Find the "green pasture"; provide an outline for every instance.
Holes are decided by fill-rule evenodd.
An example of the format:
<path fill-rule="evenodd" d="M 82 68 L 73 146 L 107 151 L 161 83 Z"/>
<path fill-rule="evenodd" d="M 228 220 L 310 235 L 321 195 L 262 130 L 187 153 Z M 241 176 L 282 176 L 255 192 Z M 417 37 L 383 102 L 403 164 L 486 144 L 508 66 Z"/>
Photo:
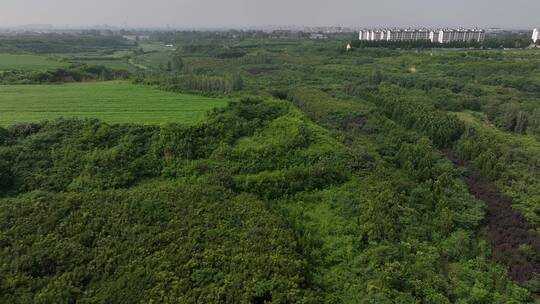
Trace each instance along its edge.
<path fill-rule="evenodd" d="M 61 67 L 69 65 L 54 58 L 48 56 L 34 55 L 10 54 L 0 54 L 0 71 L 5 70 L 41 70 Z"/>
<path fill-rule="evenodd" d="M 10 85 L 0 86 L 0 125 L 4 126 L 24 122 L 35 122 L 63 117 L 97 118 L 110 123 L 128 123 L 157 124 L 170 122 L 185 123 L 193 123 L 204 117 L 206 112 L 216 107 L 226 106 L 226 99 L 212 98 L 168 92 L 141 85 L 136 85 L 125 82 L 98 82 L 57 85 Z"/>

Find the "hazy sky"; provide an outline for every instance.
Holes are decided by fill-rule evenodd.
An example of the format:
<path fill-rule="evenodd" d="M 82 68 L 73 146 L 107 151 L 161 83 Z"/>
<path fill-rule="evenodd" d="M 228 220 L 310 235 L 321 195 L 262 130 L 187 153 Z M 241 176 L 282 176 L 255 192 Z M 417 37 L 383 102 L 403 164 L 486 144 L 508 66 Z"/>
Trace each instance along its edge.
<path fill-rule="evenodd" d="M 84 26 L 105 24 L 132 27 L 141 26 L 206 27 L 224 27 L 282 25 L 334 25 L 357 26 L 464 26 L 524 28 L 540 26 L 539 0 L 396 0 L 204 0 L 0 0 L 0 26 L 9 26 L 29 24 L 44 24 Z"/>

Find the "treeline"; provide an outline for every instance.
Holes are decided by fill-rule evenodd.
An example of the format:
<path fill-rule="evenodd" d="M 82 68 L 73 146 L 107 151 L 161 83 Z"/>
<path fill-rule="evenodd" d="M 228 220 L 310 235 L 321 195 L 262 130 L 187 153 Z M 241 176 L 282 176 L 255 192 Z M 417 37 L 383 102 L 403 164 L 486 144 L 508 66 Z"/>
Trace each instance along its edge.
<path fill-rule="evenodd" d="M 425 103 L 422 99 L 416 100 L 408 95 L 401 88 L 382 84 L 382 76 L 375 72 L 366 83 L 358 85 L 351 85 L 347 86 L 347 93 L 368 99 L 378 106 L 381 111 L 389 118 L 399 123 L 408 129 L 416 131 L 429 137 L 438 148 L 451 147 L 455 141 L 459 139 L 465 129 L 465 125 L 456 116 L 437 109 L 435 108 L 433 104 Z M 424 88 L 428 84 L 423 84 Z"/>
<path fill-rule="evenodd" d="M 406 127 L 426 135 L 432 140 L 437 147 L 447 147 L 452 145 L 460 137 L 464 130 L 464 125 L 456 116 L 439 111 L 434 111 L 424 105 L 404 102 L 403 100 L 395 100 L 383 98 L 377 101 L 386 115 L 390 118 L 400 123 Z"/>
<path fill-rule="evenodd" d="M 125 50 L 132 47 L 133 43 L 126 41 L 120 36 L 106 36 L 87 34 L 60 34 L 52 33 L 50 34 L 28 34 L 8 35 L 0 36 L 0 50 L 7 52 L 14 52 L 51 53 L 71 53 L 94 52 L 98 51 L 111 53 L 117 50 Z"/>
<path fill-rule="evenodd" d="M 252 38 L 258 39 L 259 38 L 268 38 L 269 34 L 264 31 L 255 30 L 251 31 L 241 30 L 230 30 L 226 31 L 168 31 L 150 32 L 149 34 L 152 40 L 156 41 L 175 42 L 179 41 L 189 43 L 193 43 L 193 41 L 221 41 L 242 40 Z"/>
<path fill-rule="evenodd" d="M 523 35 L 516 36 L 508 35 L 510 36 L 491 37 L 487 37 L 483 43 L 483 47 L 486 48 L 495 49 L 500 48 L 498 49 L 507 48 L 525 48 L 531 45 L 532 43 L 530 36 L 526 35 L 524 38 Z"/>
<path fill-rule="evenodd" d="M 224 75 L 210 75 L 194 71 L 192 66 L 184 62 L 183 53 L 177 52 L 170 56 L 167 66 L 163 67 L 161 71 L 141 71 L 135 80 L 135 83 L 141 83 L 149 85 L 155 85 L 165 90 L 177 92 L 188 92 L 201 94 L 214 95 L 218 94 L 223 95 L 227 95 L 242 90 L 244 86 L 244 82 L 242 76 L 238 73 L 228 73 Z M 234 60 L 241 60 L 244 55 L 233 51 L 225 54 L 223 59 Z"/>
<path fill-rule="evenodd" d="M 481 81 L 489 85 L 500 86 L 509 88 L 513 88 L 521 91 L 535 94 L 536 96 L 540 96 L 540 82 L 533 80 L 528 77 L 509 75 L 492 75 L 491 77 L 487 77 Z M 538 66 L 532 68 L 537 68 Z"/>
<path fill-rule="evenodd" d="M 485 107 L 485 112 L 490 122 L 503 130 L 519 134 L 533 134 L 538 138 L 540 138 L 540 109 L 537 108 L 536 103 L 532 102 L 505 101 L 496 99 L 488 103 Z"/>
<path fill-rule="evenodd" d="M 381 83 L 386 83 L 382 86 L 386 91 L 389 100 L 398 95 L 411 95 L 412 89 L 421 90 L 424 96 L 416 99 L 430 98 L 428 104 L 441 110 L 458 112 L 466 110 L 481 111 L 485 113 L 491 123 L 504 130 L 519 134 L 532 134 L 540 137 L 540 111 L 536 108 L 534 99 L 539 91 L 540 86 L 536 81 L 510 75 L 503 77 L 499 75 L 483 76 L 484 72 L 477 72 L 470 77 L 476 82 L 465 82 L 453 77 L 444 78 L 412 73 L 400 73 L 382 72 L 376 68 L 369 75 L 355 84 L 351 83 L 345 86 L 346 92 L 352 95 L 363 96 L 371 96 Z M 519 90 L 531 96 L 520 99 L 514 98 L 510 99 L 497 95 L 487 98 L 486 91 L 479 86 L 478 81 L 482 84 Z M 393 84 L 403 88 L 399 94 L 398 90 L 392 93 L 388 90 L 387 84 Z M 457 74 L 457 70 L 450 73 Z"/>
<path fill-rule="evenodd" d="M 425 95 L 429 96 L 432 100 L 434 105 L 437 109 L 457 112 L 465 110 L 470 110 L 477 111 L 481 109 L 482 103 L 479 98 L 483 94 L 482 89 L 472 83 L 459 81 L 451 78 L 438 78 L 419 75 L 412 73 L 405 74 L 387 73 L 383 73 L 381 77 L 385 82 L 397 85 L 402 88 L 408 89 L 409 93 L 413 89 L 417 89 L 423 91 Z"/>
<path fill-rule="evenodd" d="M 247 51 L 241 47 L 237 47 L 229 46 L 225 45 L 224 42 L 218 41 L 207 41 L 209 42 L 188 43 L 184 44 L 180 49 L 181 53 L 186 54 L 203 54 L 211 56 L 220 59 L 227 59 L 240 58 L 244 57 L 247 53 Z"/>
<path fill-rule="evenodd" d="M 126 70 L 110 68 L 102 65 L 94 65 L 79 64 L 64 68 L 60 68 L 41 71 L 22 71 L 18 70 L 8 71 L 0 71 L 0 84 L 33 84 L 56 83 L 79 82 L 99 80 L 100 81 L 127 79 L 132 77 L 132 73 Z"/>
<path fill-rule="evenodd" d="M 227 76 L 214 76 L 190 74 L 182 74 L 184 75 L 165 76 L 154 78 L 147 78 L 139 77 L 135 79 L 135 83 L 141 83 L 149 85 L 156 85 L 165 90 L 177 92 L 188 92 L 213 95 L 216 94 L 222 94 L 226 95 L 241 90 L 243 87 L 243 78 L 238 74 Z"/>

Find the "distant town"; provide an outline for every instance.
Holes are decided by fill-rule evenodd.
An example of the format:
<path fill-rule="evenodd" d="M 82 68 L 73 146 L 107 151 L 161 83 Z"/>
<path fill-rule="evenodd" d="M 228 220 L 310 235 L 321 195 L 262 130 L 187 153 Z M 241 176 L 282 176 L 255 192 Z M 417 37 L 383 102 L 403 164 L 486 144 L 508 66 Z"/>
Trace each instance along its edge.
<path fill-rule="evenodd" d="M 99 25 L 84 27 L 61 27 L 45 24 L 37 24 L 12 27 L 0 27 L 0 33 L 5 35 L 36 34 L 96 34 L 102 36 L 123 36 L 126 40 L 135 41 L 141 41 L 150 40 L 150 33 L 157 32 L 195 31 L 208 32 L 225 32 L 229 31 L 238 32 L 234 37 L 243 37 L 251 32 L 253 36 L 263 36 L 278 39 L 295 38 L 306 38 L 314 40 L 328 39 L 337 35 L 343 37 L 357 32 L 359 41 L 376 41 L 380 42 L 387 41 L 397 42 L 402 41 L 424 41 L 434 43 L 471 42 L 482 43 L 487 36 L 518 35 L 523 39 L 525 35 L 531 38 L 534 45 L 538 45 L 540 41 L 540 28 L 534 28 L 531 37 L 530 30 L 522 29 L 506 29 L 493 27 L 484 29 L 474 28 L 443 28 L 439 29 L 419 28 L 370 28 L 335 26 L 310 26 L 276 25 L 252 27 L 226 28 L 196 28 L 160 27 L 124 27 L 104 25 Z"/>

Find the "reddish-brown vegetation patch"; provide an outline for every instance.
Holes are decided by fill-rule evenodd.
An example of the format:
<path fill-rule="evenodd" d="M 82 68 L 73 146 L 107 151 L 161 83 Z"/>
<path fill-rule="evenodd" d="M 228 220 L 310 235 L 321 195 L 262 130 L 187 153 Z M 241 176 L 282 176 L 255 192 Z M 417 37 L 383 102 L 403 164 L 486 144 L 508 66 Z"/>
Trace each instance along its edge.
<path fill-rule="evenodd" d="M 465 180 L 470 192 L 478 199 L 486 203 L 487 209 L 486 222 L 488 229 L 488 239 L 492 247 L 494 260 L 507 266 L 511 277 L 516 281 L 521 282 L 525 282 L 532 279 L 535 274 L 540 272 L 540 236 L 535 230 L 533 225 L 526 220 L 520 212 L 512 208 L 512 203 L 511 198 L 498 191 L 494 186 L 484 178 L 473 168 L 457 158 L 449 151 L 444 151 L 444 154 L 457 166 L 464 166 L 468 168 L 469 173 Z"/>

